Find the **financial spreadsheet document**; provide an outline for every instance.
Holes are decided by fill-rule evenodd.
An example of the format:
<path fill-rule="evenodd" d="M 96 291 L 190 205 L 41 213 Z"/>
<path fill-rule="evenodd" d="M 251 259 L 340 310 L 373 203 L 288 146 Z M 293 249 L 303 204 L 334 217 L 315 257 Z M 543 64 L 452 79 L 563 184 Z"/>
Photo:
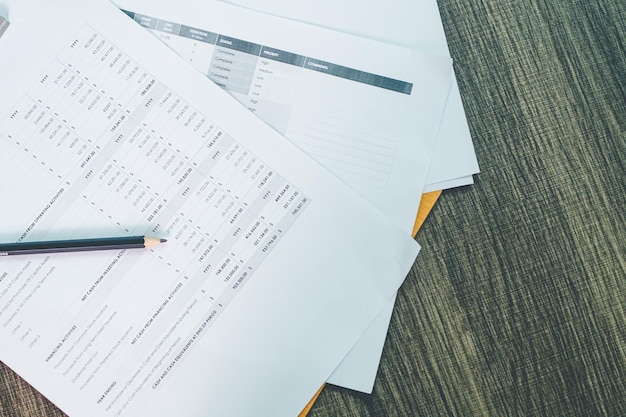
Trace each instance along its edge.
<path fill-rule="evenodd" d="M 136 22 L 149 30 L 203 74 L 226 90 L 247 108 L 295 143 L 409 231 L 413 228 L 420 197 L 426 182 L 428 169 L 450 85 L 451 64 L 450 59 L 425 55 L 403 48 L 283 19 L 217 2 L 120 0 L 116 2 Z M 372 390 L 393 306 L 393 299 L 330 378 L 329 382 L 364 392 Z"/>
<path fill-rule="evenodd" d="M 378 210 L 202 76 L 108 2 L 20 0 L 9 7 L 11 25 L 0 39 L 0 54 L 9 65 L 0 66 L 0 171 L 2 175 L 0 221 L 4 241 L 21 241 L 148 233 L 169 239 L 165 245 L 149 250 L 89 252 L 0 258 L 0 358 L 71 416 L 171 416 L 248 416 L 264 409 L 271 416 L 296 416 L 401 284 L 420 247 Z"/>

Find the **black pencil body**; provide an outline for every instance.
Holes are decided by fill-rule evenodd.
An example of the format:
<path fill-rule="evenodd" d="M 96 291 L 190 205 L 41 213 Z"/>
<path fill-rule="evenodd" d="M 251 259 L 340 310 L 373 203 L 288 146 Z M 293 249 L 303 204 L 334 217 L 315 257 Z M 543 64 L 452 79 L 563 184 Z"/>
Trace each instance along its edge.
<path fill-rule="evenodd" d="M 120 237 L 98 238 L 49 241 L 29 242 L 0 244 L 0 256 L 48 253 L 88 251 L 121 249 L 144 248 L 165 242 L 165 239 L 161 239 L 141 236 L 129 236 L 127 237 Z"/>

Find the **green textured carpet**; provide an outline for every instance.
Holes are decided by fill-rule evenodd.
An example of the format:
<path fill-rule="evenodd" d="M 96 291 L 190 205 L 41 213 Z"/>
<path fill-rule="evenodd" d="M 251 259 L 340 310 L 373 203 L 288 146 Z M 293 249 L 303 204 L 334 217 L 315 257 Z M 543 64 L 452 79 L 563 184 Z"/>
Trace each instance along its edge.
<path fill-rule="evenodd" d="M 374 393 L 370 396 L 327 386 L 312 410 L 311 417 L 344 416 L 626 416 L 626 2 L 622 0 L 593 1 L 439 0 L 439 5 L 482 172 L 473 186 L 444 192 L 417 238 L 424 248 L 399 294 Z M 63 415 L 2 365 L 0 369 L 0 417 L 30 416 L 47 417 Z"/>
<path fill-rule="evenodd" d="M 417 238 L 425 247 L 400 293 L 373 396 L 367 397 L 336 388 L 325 389 L 310 416 L 626 416 L 626 3 L 622 1 L 484 1 L 439 0 L 439 4 L 482 172 L 473 186 L 444 192 Z"/>

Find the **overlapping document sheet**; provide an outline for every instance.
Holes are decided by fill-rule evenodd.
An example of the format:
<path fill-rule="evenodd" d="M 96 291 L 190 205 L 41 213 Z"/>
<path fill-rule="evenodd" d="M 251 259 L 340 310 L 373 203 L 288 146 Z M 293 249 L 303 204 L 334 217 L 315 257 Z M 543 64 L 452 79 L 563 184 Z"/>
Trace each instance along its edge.
<path fill-rule="evenodd" d="M 426 53 L 449 57 L 450 56 L 437 2 L 430 0 L 394 0 L 378 1 L 356 0 L 318 0 L 313 2 L 302 0 L 221 0 L 252 9 L 361 36 L 407 47 Z M 472 175 L 478 173 L 479 169 L 458 88 L 456 78 L 451 76 L 452 86 L 443 118 L 435 152 L 429 171 L 425 192 L 444 189 L 473 183 Z"/>
<path fill-rule="evenodd" d="M 225 89 L 246 107 L 304 150 L 373 203 L 410 232 L 414 223 L 420 196 L 425 185 L 428 167 L 450 86 L 451 64 L 449 58 L 435 58 L 410 50 L 262 14 L 216 2 L 120 0 L 116 3 L 134 20 L 151 31 L 203 74 Z M 328 382 L 365 392 L 371 392 L 394 302 L 390 300 L 389 304 L 330 378 Z"/>
<path fill-rule="evenodd" d="M 8 9 L 11 24 L 0 40 L 0 54 L 7 65 L 0 66 L 0 169 L 2 173 L 0 219 L 3 241 L 20 241 L 131 234 L 151 234 L 167 238 L 169 243 L 152 250 L 4 257 L 0 264 L 0 358 L 71 416 L 296 416 L 398 289 L 420 248 L 402 228 L 183 61 L 106 0 L 18 0 Z"/>

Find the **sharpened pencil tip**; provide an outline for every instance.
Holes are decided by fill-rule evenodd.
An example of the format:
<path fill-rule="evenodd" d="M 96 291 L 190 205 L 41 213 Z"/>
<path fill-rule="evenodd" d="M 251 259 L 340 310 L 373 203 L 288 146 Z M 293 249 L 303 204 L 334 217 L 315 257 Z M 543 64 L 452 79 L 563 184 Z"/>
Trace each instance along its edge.
<path fill-rule="evenodd" d="M 144 246 L 147 247 L 151 247 L 165 242 L 167 240 L 165 239 L 154 237 L 146 237 L 148 236 L 144 237 Z"/>

